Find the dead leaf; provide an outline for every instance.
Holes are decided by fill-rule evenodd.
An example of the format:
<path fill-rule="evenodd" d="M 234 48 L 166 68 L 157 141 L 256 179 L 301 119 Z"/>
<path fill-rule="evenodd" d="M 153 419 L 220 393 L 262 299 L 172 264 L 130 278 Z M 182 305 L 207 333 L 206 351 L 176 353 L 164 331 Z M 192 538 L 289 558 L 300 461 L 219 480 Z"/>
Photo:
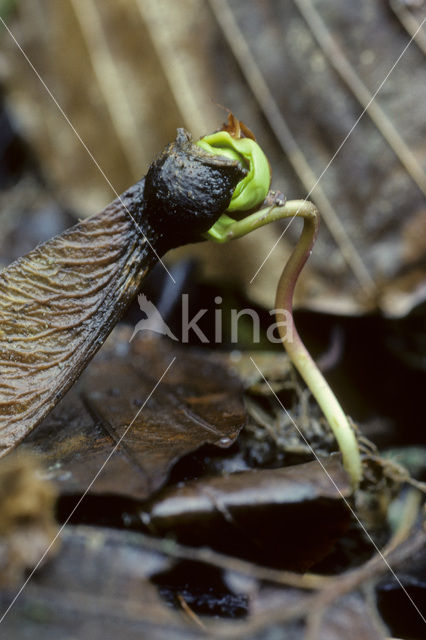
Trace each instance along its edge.
<path fill-rule="evenodd" d="M 193 546 L 208 545 L 219 551 L 271 566 L 293 570 L 305 570 L 331 550 L 334 542 L 344 531 L 348 524 L 350 514 L 341 497 L 349 497 L 351 492 L 347 477 L 338 458 L 323 459 L 327 475 L 317 461 L 284 468 L 253 470 L 216 477 L 207 477 L 168 487 L 141 508 L 139 517 L 151 532 L 159 536 L 170 535 L 182 543 Z"/>
<path fill-rule="evenodd" d="M 196 350 L 173 345 L 168 339 L 134 339 L 130 345 L 131 328 L 116 328 L 102 350 L 89 366 L 75 386 L 46 419 L 28 436 L 23 444 L 42 456 L 43 462 L 49 469 L 49 476 L 59 484 L 61 492 L 79 494 L 85 491 L 128 426 L 132 423 L 131 428 L 91 489 L 91 493 L 112 494 L 142 499 L 147 497 L 164 483 L 171 467 L 179 458 L 206 443 L 228 448 L 237 436 L 245 421 L 241 384 L 224 366 L 209 358 L 207 353 L 198 354 Z M 177 358 L 167 376 L 147 401 L 157 382 L 173 358 Z"/>

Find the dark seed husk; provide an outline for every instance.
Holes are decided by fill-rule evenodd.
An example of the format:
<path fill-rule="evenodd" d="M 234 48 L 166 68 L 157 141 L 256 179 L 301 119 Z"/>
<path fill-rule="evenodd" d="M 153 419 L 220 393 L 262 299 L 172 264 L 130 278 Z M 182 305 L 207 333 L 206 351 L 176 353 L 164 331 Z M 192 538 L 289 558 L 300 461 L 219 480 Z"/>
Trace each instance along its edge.
<path fill-rule="evenodd" d="M 246 170 L 239 164 L 223 157 L 209 154 L 191 142 L 190 137 L 183 129 L 179 129 L 176 141 L 169 145 L 151 166 L 146 177 L 144 196 L 148 217 L 154 227 L 166 229 L 169 240 L 176 237 L 176 243 L 181 244 L 200 239 L 201 234 L 209 229 L 228 206 L 236 185 L 246 175 Z"/>

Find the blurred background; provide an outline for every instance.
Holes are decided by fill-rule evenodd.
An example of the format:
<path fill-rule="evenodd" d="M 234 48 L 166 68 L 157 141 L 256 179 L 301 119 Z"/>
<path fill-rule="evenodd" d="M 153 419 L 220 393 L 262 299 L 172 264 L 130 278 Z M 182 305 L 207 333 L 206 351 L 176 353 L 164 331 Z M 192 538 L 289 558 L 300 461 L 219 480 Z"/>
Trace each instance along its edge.
<path fill-rule="evenodd" d="M 426 275 L 426 115 L 426 30 L 419 28 L 426 16 L 426 4 L 421 0 L 360 0 L 355 3 L 332 0 L 3 0 L 0 4 L 0 102 L 0 264 L 4 265 L 81 218 L 98 211 L 143 175 L 152 159 L 175 137 L 177 127 L 185 126 L 196 138 L 219 128 L 230 110 L 251 128 L 270 159 L 274 186 L 290 199 L 308 196 L 318 205 L 323 220 L 319 240 L 299 284 L 296 297 L 300 330 L 316 357 L 323 356 L 329 378 L 343 397 L 346 409 L 370 426 L 370 431 L 424 442 L 422 401 L 426 364 Z M 145 289 L 172 325 L 178 321 L 178 297 L 188 291 L 195 309 L 211 305 L 215 296 L 221 294 L 224 307 L 252 305 L 265 314 L 272 307 L 277 279 L 301 228 L 296 220 L 258 271 L 285 227 L 276 224 L 229 246 L 194 245 L 171 252 L 165 259 L 179 285 L 172 291 L 161 267 L 151 277 Z"/>

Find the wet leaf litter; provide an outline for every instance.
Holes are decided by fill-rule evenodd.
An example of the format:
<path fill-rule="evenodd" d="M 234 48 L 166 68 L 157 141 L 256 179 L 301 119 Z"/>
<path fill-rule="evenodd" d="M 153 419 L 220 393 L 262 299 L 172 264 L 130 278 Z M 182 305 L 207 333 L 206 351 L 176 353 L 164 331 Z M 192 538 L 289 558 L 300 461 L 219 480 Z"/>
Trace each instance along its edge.
<path fill-rule="evenodd" d="M 288 453 L 284 438 L 277 446 L 251 406 L 248 416 L 241 406 L 242 389 L 270 413 L 263 399 L 267 391 L 263 381 L 256 379 L 242 356 L 212 353 L 203 379 L 199 372 L 209 354 L 196 348 L 183 362 L 185 395 L 199 408 L 196 414 L 212 428 L 221 428 L 212 418 L 219 393 L 225 395 L 219 417 L 225 412 L 231 425 L 247 423 L 240 438 L 226 445 L 205 433 L 206 440 L 215 443 L 201 446 L 197 440 L 183 452 L 163 477 L 163 489 L 140 492 L 141 470 L 117 468 L 112 461 L 111 475 L 92 488 L 61 537 L 61 547 L 41 572 L 35 575 L 19 603 L 3 622 L 8 633 L 37 632 L 48 638 L 72 629 L 92 627 L 102 611 L 110 629 L 102 634 L 126 633 L 162 637 L 205 637 L 205 633 L 229 637 L 236 633 L 255 638 L 283 624 L 298 637 L 303 638 L 302 620 L 310 620 L 313 601 L 321 613 L 321 637 L 353 637 L 380 638 L 366 601 L 360 593 L 344 595 L 367 579 L 382 575 L 387 569 L 357 528 L 341 498 L 352 493 L 338 457 L 324 455 L 335 447 L 325 438 L 322 459 L 342 495 L 330 484 L 315 460 L 306 463 L 307 451 L 296 451 L 290 438 Z M 45 470 L 41 477 L 54 483 L 60 496 L 56 507 L 60 520 L 67 517 L 76 497 L 87 488 L 81 470 L 93 461 L 82 440 L 68 449 L 67 422 L 74 423 L 74 438 L 84 432 L 82 415 L 95 415 L 82 412 L 86 390 L 85 376 L 106 388 L 106 397 L 114 398 L 115 389 L 96 374 L 103 362 L 126 361 L 135 372 L 157 367 L 177 349 L 170 340 L 138 338 L 129 345 L 130 327 L 116 329 L 78 383 L 48 418 L 27 437 L 17 450 L 29 448 Z M 413 553 L 424 547 L 424 534 L 415 525 L 394 559 L 388 558 L 394 568 L 406 564 Z M 278 394 L 285 383 L 277 380 L 278 358 L 265 355 L 259 358 Z M 73 394 L 81 394 L 80 409 L 71 408 Z M 182 381 L 182 372 L 175 369 L 170 386 Z M 141 428 L 155 428 L 156 412 Z M 298 415 L 302 395 L 297 396 L 292 410 Z M 369 575 L 362 561 L 376 562 Z M 176 417 L 171 413 L 170 425 L 174 431 Z M 87 440 L 96 448 L 92 431 Z M 313 411 L 313 424 L 321 417 Z M 283 466 L 283 459 L 294 464 Z"/>
<path fill-rule="evenodd" d="M 191 469 L 191 455 L 198 454 L 198 464 L 207 469 L 217 450 L 238 447 L 236 439 L 247 417 L 241 403 L 243 381 L 230 372 L 230 362 L 208 361 L 205 354 L 186 355 L 182 369 L 172 369 L 170 379 L 151 403 L 129 438 L 122 442 L 109 476 L 103 478 L 94 493 L 106 500 L 93 500 L 77 511 L 74 523 L 99 524 L 123 530 L 131 528 L 174 542 L 176 555 L 185 556 L 184 548 L 197 559 L 195 550 L 206 545 L 211 549 L 211 563 L 213 568 L 221 553 L 253 564 L 275 569 L 305 571 L 317 567 L 329 572 L 343 567 L 355 571 L 360 559 L 372 557 L 363 539 L 357 540 L 357 554 L 345 552 L 345 534 L 357 523 L 351 522 L 345 501 L 353 495 L 338 455 L 324 462 L 331 484 L 315 460 L 279 469 L 270 454 L 267 468 L 252 469 L 242 451 L 232 452 L 227 464 L 216 477 Z M 108 448 L 117 443 L 141 401 L 137 396 L 144 387 L 148 390 L 165 369 L 163 360 L 174 355 L 167 342 L 138 340 L 129 348 L 129 334 L 111 336 L 111 343 L 88 368 L 72 391 L 55 410 L 58 415 L 49 415 L 20 446 L 39 453 L 40 461 L 50 462 L 46 476 L 57 483 L 62 496 L 57 504 L 65 519 L 74 498 L 85 491 L 91 462 L 97 469 Z M 184 630 L 208 624 L 200 616 L 247 618 L 244 634 L 262 627 L 262 614 L 271 614 L 261 597 L 244 589 L 235 596 L 223 575 L 198 567 L 189 566 L 164 568 L 151 578 L 148 591 L 156 584 L 155 598 L 162 597 L 158 618 L 137 609 L 135 623 L 158 625 L 164 605 L 184 612 Z M 317 616 L 326 621 L 327 607 L 346 592 L 344 587 L 327 592 L 327 580 L 313 574 L 304 586 L 316 584 L 325 590 L 318 595 Z M 319 623 L 309 611 L 310 598 L 298 597 L 297 592 L 288 595 L 288 619 L 307 618 L 307 626 Z M 421 533 L 410 530 L 402 537 L 411 552 L 422 544 Z M 281 578 L 297 584 L 298 574 L 283 574 Z M 354 589 L 362 580 L 362 573 L 351 575 Z M 72 605 L 81 612 L 83 590 Z M 394 491 L 398 489 L 400 478 L 390 476 Z M 363 608 L 365 602 L 351 599 L 351 606 Z M 381 572 L 377 567 L 366 572 L 367 578 Z M 53 429 L 59 438 L 52 443 L 49 436 Z M 187 580 L 204 572 L 204 580 Z M 186 230 L 179 239 L 194 236 Z M 210 220 L 197 231 L 207 231 Z M 274 613 L 278 624 L 280 606 Z M 142 546 L 148 539 L 139 537 Z M 253 591 L 262 590 L 260 582 Z M 46 442 L 53 447 L 46 452 Z M 285 440 L 279 447 L 285 451 Z M 385 528 L 376 535 L 387 533 Z"/>

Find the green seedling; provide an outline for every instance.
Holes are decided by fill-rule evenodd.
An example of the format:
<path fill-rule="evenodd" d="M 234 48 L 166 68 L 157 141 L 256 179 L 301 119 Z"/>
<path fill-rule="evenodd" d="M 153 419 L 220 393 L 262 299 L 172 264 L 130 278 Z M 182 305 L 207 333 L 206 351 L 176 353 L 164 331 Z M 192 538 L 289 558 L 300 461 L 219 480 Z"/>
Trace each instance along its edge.
<path fill-rule="evenodd" d="M 225 243 L 243 236 L 261 227 L 276 221 L 285 219 L 302 218 L 304 222 L 303 229 L 299 240 L 284 268 L 277 287 L 275 305 L 277 322 L 281 340 L 293 364 L 303 378 L 322 410 L 333 432 L 341 452 L 344 466 L 350 477 L 354 487 L 358 486 L 362 476 L 361 458 L 356 437 L 347 417 L 333 392 L 303 343 L 294 325 L 293 312 L 293 295 L 298 277 L 311 253 L 318 234 L 319 222 L 319 212 L 311 202 L 304 200 L 289 201 L 283 206 L 273 205 L 256 211 L 240 220 L 236 220 L 228 215 L 229 212 L 245 211 L 261 206 L 269 189 L 270 183 L 269 165 L 261 148 L 251 137 L 239 137 L 248 130 L 235 126 L 235 119 L 230 115 L 230 124 L 226 130 L 209 136 L 198 143 L 204 149 L 229 158 L 236 159 L 245 167 L 249 164 L 247 176 L 237 184 L 231 203 L 227 210 L 205 234 L 206 238 L 219 243 Z M 287 331 L 283 327 L 289 328 L 289 317 L 292 331 Z"/>

